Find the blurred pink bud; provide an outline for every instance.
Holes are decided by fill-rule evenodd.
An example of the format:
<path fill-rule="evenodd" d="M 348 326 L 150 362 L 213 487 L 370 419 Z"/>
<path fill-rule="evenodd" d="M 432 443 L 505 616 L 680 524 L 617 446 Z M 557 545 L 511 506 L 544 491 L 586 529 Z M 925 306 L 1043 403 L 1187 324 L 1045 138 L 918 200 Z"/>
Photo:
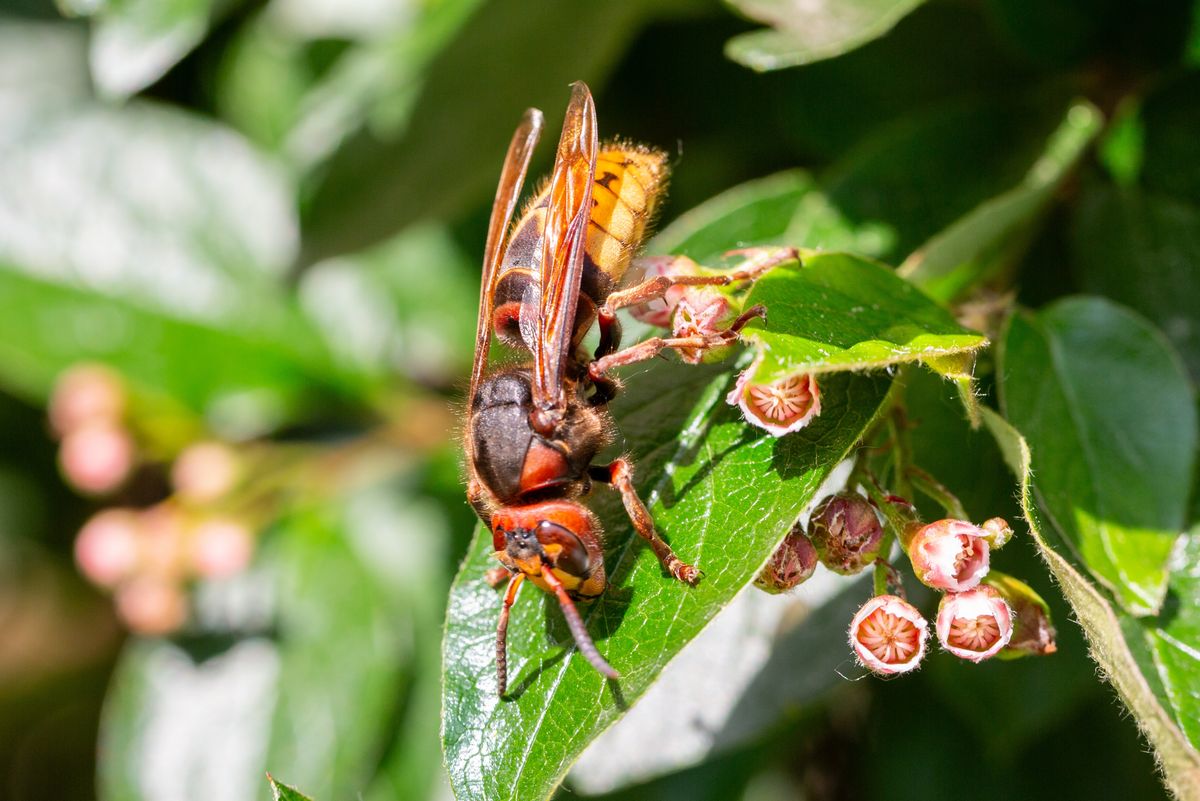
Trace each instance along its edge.
<path fill-rule="evenodd" d="M 978 663 L 995 655 L 1009 643 L 1013 632 L 1012 609 L 994 588 L 984 585 L 971 590 L 945 595 L 940 602 L 936 625 L 938 638 L 944 649 L 957 657 Z"/>
<path fill-rule="evenodd" d="M 101 364 L 80 364 L 69 368 L 60 375 L 54 388 L 49 406 L 49 415 L 52 427 L 60 436 L 68 433 L 88 423 L 100 421 L 115 424 L 120 420 L 125 408 L 125 391 L 122 379 L 116 372 Z"/>
<path fill-rule="evenodd" d="M 889 675 L 907 672 L 917 667 L 923 658 L 928 634 L 928 623 L 915 607 L 895 595 L 881 595 L 869 599 L 853 618 L 849 631 L 850 643 L 860 663 L 877 674 Z"/>
<path fill-rule="evenodd" d="M 176 506 L 169 504 L 160 504 L 142 512 L 142 559 L 140 567 L 143 574 L 168 579 L 178 579 L 186 570 L 185 538 L 187 533 L 185 517 Z"/>
<path fill-rule="evenodd" d="M 985 532 L 969 522 L 951 519 L 945 519 L 923 526 L 909 541 L 909 554 L 916 576 L 925 584 L 936 589 L 954 592 L 962 592 L 976 587 L 988 572 L 990 556 L 989 547 Z"/>
<path fill-rule="evenodd" d="M 177 494 L 184 500 L 197 504 L 210 503 L 219 499 L 229 492 L 237 482 L 241 468 L 238 456 L 232 448 L 220 442 L 202 442 L 190 446 L 181 452 L 171 468 L 171 480 Z"/>
<path fill-rule="evenodd" d="M 1010 525 L 1004 519 L 998 517 L 987 520 L 979 526 L 992 551 L 998 550 L 1006 544 L 1012 537 L 1014 532 Z"/>
<path fill-rule="evenodd" d="M 667 290 L 664 296 L 645 303 L 634 305 L 629 310 L 632 317 L 641 322 L 663 328 L 671 328 L 673 312 L 684 291 L 682 287 L 674 286 Z M 638 259 L 635 263 L 635 270 L 640 271 L 642 280 L 649 280 L 662 276 L 699 274 L 699 267 L 693 260 L 682 256 L 651 256 Z"/>
<path fill-rule="evenodd" d="M 117 489 L 129 474 L 134 464 L 135 446 L 131 436 L 124 428 L 109 422 L 94 421 L 69 431 L 63 438 L 59 454 L 60 468 L 67 481 L 78 489 L 91 494 L 102 494 Z"/>
<path fill-rule="evenodd" d="M 247 526 L 239 521 L 228 519 L 210 519 L 199 524 L 193 529 L 190 554 L 192 567 L 197 575 L 206 578 L 222 578 L 241 572 L 248 566 L 253 556 L 254 546 L 253 535 Z"/>
<path fill-rule="evenodd" d="M 760 360 L 756 360 L 753 364 L 740 374 L 734 388 L 726 398 L 728 404 L 740 407 L 747 422 L 762 428 L 777 437 L 796 431 L 806 426 L 820 414 L 820 393 L 815 375 L 804 373 L 796 373 L 768 383 L 751 383 L 751 377 L 756 371 Z"/>
<path fill-rule="evenodd" d="M 77 563 L 84 575 L 95 584 L 110 588 L 132 575 L 136 570 L 140 557 L 139 532 L 139 517 L 134 511 L 123 509 L 108 509 L 98 513 L 86 522 L 77 536 L 74 549 Z"/>
<path fill-rule="evenodd" d="M 818 563 L 817 551 L 798 523 L 785 538 L 755 580 L 755 585 L 768 593 L 777 594 L 790 590 L 802 583 L 812 576 Z"/>
<path fill-rule="evenodd" d="M 166 579 L 155 577 L 139 577 L 119 587 L 115 598 L 118 615 L 135 632 L 146 635 L 157 636 L 169 634 L 179 629 L 187 619 L 188 611 L 186 597 L 178 584 Z"/>
<path fill-rule="evenodd" d="M 826 500 L 814 511 L 809 524 L 809 533 L 823 564 L 829 569 L 842 575 L 852 575 L 860 572 L 878 558 L 883 537 L 883 528 L 875 509 L 867 499 L 855 493 L 841 493 Z"/>

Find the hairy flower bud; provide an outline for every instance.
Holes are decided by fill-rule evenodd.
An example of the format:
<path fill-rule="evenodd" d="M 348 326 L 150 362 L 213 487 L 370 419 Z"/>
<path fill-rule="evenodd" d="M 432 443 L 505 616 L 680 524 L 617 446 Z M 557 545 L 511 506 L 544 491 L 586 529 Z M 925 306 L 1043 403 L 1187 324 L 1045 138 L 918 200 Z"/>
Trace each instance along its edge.
<path fill-rule="evenodd" d="M 180 628 L 186 620 L 188 612 L 186 598 L 181 588 L 174 582 L 156 577 L 140 577 L 118 588 L 115 598 L 118 615 L 133 631 L 146 635 L 163 635 L 171 633 Z"/>
<path fill-rule="evenodd" d="M 1011 639 L 999 656 L 1003 658 L 1015 658 L 1028 655 L 1046 655 L 1056 652 L 1056 632 L 1051 620 L 1050 608 L 1039 594 L 1028 585 L 1009 575 L 993 572 L 985 580 L 985 584 L 994 589 L 1006 600 L 1013 611 L 1013 631 Z"/>
<path fill-rule="evenodd" d="M 686 287 L 675 306 L 671 322 L 674 337 L 708 336 L 726 330 L 741 312 L 740 304 L 731 300 L 729 296 L 715 286 Z M 724 360 L 735 346 L 731 344 L 704 349 L 680 348 L 676 350 L 682 360 L 690 364 L 712 363 Z"/>
<path fill-rule="evenodd" d="M 1014 532 L 1010 525 L 1002 518 L 996 517 L 988 520 L 981 524 L 980 527 L 992 551 L 999 550 L 1012 538 Z"/>
<path fill-rule="evenodd" d="M 1009 643 L 1013 632 L 1012 609 L 994 588 L 983 585 L 964 592 L 947 594 L 941 599 L 936 624 L 938 639 L 945 650 L 960 658 L 977 663 L 996 655 Z"/>
<path fill-rule="evenodd" d="M 59 453 L 59 463 L 64 478 L 76 488 L 90 494 L 104 494 L 119 487 L 132 470 L 135 459 L 135 446 L 132 438 L 125 429 L 111 422 L 94 420 L 72 430 L 64 436 Z"/>
<path fill-rule="evenodd" d="M 700 274 L 701 270 L 693 260 L 683 256 L 650 256 L 637 259 L 634 264 L 634 279 L 648 280 L 663 276 L 688 275 Z M 641 322 L 663 328 L 671 328 L 674 311 L 684 292 L 684 287 L 674 286 L 669 288 L 663 296 L 647 302 L 631 306 L 629 310 L 632 317 Z"/>
<path fill-rule="evenodd" d="M 237 483 L 241 469 L 238 457 L 232 448 L 220 442 L 200 442 L 190 446 L 181 452 L 172 467 L 171 479 L 177 495 L 188 502 L 198 504 L 210 503 L 219 499 L 231 490 Z"/>
<path fill-rule="evenodd" d="M 49 415 L 51 424 L 56 433 L 62 436 L 88 423 L 97 421 L 115 424 L 120 420 L 124 412 L 126 399 L 123 381 L 115 371 L 101 364 L 84 363 L 70 367 L 58 377 L 49 404 Z"/>
<path fill-rule="evenodd" d="M 936 589 L 954 592 L 962 592 L 976 587 L 989 570 L 990 554 L 986 532 L 966 521 L 945 519 L 924 526 L 918 530 L 908 543 L 908 552 L 915 573 L 920 581 Z"/>
<path fill-rule="evenodd" d="M 849 631 L 850 643 L 859 662 L 876 674 L 889 675 L 907 672 L 917 667 L 923 658 L 928 634 L 928 623 L 914 606 L 894 595 L 881 595 L 869 599 L 853 618 Z"/>
<path fill-rule="evenodd" d="M 250 529 L 242 522 L 230 519 L 211 519 L 198 524 L 192 532 L 190 555 L 192 567 L 197 575 L 207 578 L 222 578 L 241 572 L 248 566 L 253 556 L 254 542 Z"/>
<path fill-rule="evenodd" d="M 755 585 L 768 593 L 777 594 L 790 590 L 802 583 L 812 576 L 818 563 L 817 551 L 798 523 L 789 533 L 764 567 L 755 581 Z"/>
<path fill-rule="evenodd" d="M 809 525 L 809 534 L 818 553 L 821 563 L 831 570 L 842 575 L 855 575 L 874 562 L 879 555 L 884 530 L 874 508 L 868 500 L 857 494 L 847 492 L 833 496 L 823 502 L 813 512 Z"/>
<path fill-rule="evenodd" d="M 767 383 L 759 383 L 751 381 L 761 360 L 757 360 L 739 375 L 735 386 L 726 399 L 728 404 L 740 407 L 747 422 L 764 429 L 774 436 L 779 437 L 805 427 L 820 414 L 820 393 L 815 375 L 804 373 L 795 373 Z"/>
<path fill-rule="evenodd" d="M 111 588 L 132 575 L 136 570 L 140 560 L 139 517 L 136 512 L 126 509 L 107 509 L 98 513 L 86 522 L 77 536 L 74 548 L 76 561 L 82 573 L 94 583 L 100 586 Z"/>

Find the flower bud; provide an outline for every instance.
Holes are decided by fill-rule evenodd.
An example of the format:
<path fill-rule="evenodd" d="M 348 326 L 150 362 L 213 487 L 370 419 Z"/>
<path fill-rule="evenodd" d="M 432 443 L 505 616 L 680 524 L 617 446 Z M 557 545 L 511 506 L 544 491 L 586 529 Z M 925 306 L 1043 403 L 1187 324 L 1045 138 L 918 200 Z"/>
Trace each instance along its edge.
<path fill-rule="evenodd" d="M 1003 547 L 1012 537 L 1014 532 L 1010 525 L 1004 519 L 997 517 L 988 520 L 981 524 L 980 528 L 984 533 L 984 537 L 989 543 L 990 550 L 995 551 Z"/>
<path fill-rule="evenodd" d="M 908 543 L 908 552 L 915 573 L 920 581 L 936 589 L 955 592 L 962 592 L 976 587 L 988 571 L 990 555 L 986 532 L 966 521 L 945 519 L 924 526 L 918 530 Z"/>
<path fill-rule="evenodd" d="M 190 553 L 191 566 L 197 575 L 206 578 L 222 578 L 241 572 L 248 566 L 253 556 L 254 546 L 253 535 L 247 526 L 240 521 L 227 519 L 211 519 L 198 524 L 192 533 Z"/>
<path fill-rule="evenodd" d="M 761 356 L 739 375 L 735 386 L 726 399 L 728 404 L 740 407 L 747 422 L 762 428 L 777 437 L 796 431 L 808 425 L 820 412 L 820 398 L 818 384 L 814 375 L 806 373 L 797 373 L 766 383 L 753 382 L 752 378 L 761 360 Z"/>
<path fill-rule="evenodd" d="M 178 496 L 191 503 L 204 504 L 218 500 L 230 491 L 237 483 L 241 469 L 238 457 L 232 448 L 220 442 L 202 442 L 190 446 L 181 452 L 171 469 L 171 480 Z"/>
<path fill-rule="evenodd" d="M 718 288 L 709 286 L 686 287 L 674 309 L 672 320 L 673 337 L 709 336 L 724 331 L 734 322 L 741 310 L 739 305 Z M 677 352 L 682 360 L 690 364 L 712 363 L 724 360 L 735 347 L 731 344 L 705 349 L 678 348 Z"/>
<path fill-rule="evenodd" d="M 186 620 L 188 612 L 186 598 L 181 588 L 175 582 L 155 577 L 140 577 L 118 588 L 115 599 L 118 615 L 134 631 L 141 634 L 158 636 L 172 633 L 181 627 Z"/>
<path fill-rule="evenodd" d="M 809 532 L 822 564 L 831 570 L 842 575 L 858 574 L 878 558 L 883 537 L 883 528 L 875 509 L 868 500 L 855 493 L 841 493 L 826 500 L 814 510 L 809 525 Z"/>
<path fill-rule="evenodd" d="M 818 563 L 817 551 L 798 523 L 789 533 L 764 567 L 754 582 L 757 587 L 771 594 L 777 594 L 791 590 L 812 576 Z"/>
<path fill-rule="evenodd" d="M 671 328 L 673 313 L 684 292 L 684 287 L 671 286 L 662 297 L 629 308 L 632 317 L 641 322 L 663 328 Z M 649 280 L 662 276 L 685 275 L 695 275 L 701 272 L 699 267 L 692 259 L 682 256 L 651 256 L 638 259 L 634 265 L 635 271 L 640 271 L 641 280 Z"/>
<path fill-rule="evenodd" d="M 178 507 L 169 503 L 163 503 L 144 511 L 141 516 L 141 559 L 138 571 L 144 575 L 176 580 L 185 573 L 187 565 L 185 548 L 187 528 L 184 516 Z"/>
<path fill-rule="evenodd" d="M 140 558 L 139 517 L 134 511 L 123 509 L 105 509 L 89 519 L 81 529 L 76 539 L 74 548 L 76 561 L 82 573 L 95 584 L 103 587 L 112 588 L 135 573 Z"/>
<path fill-rule="evenodd" d="M 125 408 L 125 391 L 122 379 L 116 372 L 104 365 L 84 363 L 70 367 L 60 375 L 55 385 L 49 404 L 49 417 L 53 430 L 62 436 L 90 422 L 105 422 L 115 424 L 121 419 Z"/>
<path fill-rule="evenodd" d="M 97 420 L 71 430 L 64 436 L 59 453 L 60 468 L 66 480 L 77 489 L 90 494 L 103 494 L 118 488 L 133 468 L 135 456 L 135 448 L 132 438 L 125 429 L 113 423 Z"/>
<path fill-rule="evenodd" d="M 869 599 L 853 618 L 849 631 L 850 643 L 860 664 L 880 675 L 889 675 L 907 672 L 917 667 L 924 657 L 928 630 L 927 621 L 914 606 L 894 595 L 881 595 Z"/>
<path fill-rule="evenodd" d="M 938 639 L 945 650 L 958 657 L 976 663 L 994 656 L 1009 643 L 1013 632 L 1012 609 L 994 588 L 983 585 L 964 592 L 946 594 L 940 603 L 936 624 Z"/>
<path fill-rule="evenodd" d="M 1046 655 L 1056 652 L 1056 631 L 1052 624 L 1049 606 L 1036 591 L 1020 580 L 1002 573 L 992 572 L 985 580 L 986 585 L 996 590 L 1007 602 L 1013 612 L 1013 630 L 1011 639 L 999 656 L 1003 658 L 1015 658 L 1028 655 Z"/>

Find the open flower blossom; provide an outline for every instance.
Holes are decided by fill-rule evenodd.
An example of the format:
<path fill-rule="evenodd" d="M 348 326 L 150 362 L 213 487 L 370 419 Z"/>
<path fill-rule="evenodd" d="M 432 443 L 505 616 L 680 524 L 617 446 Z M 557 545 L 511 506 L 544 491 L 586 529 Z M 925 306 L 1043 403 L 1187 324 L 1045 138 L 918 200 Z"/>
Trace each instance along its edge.
<path fill-rule="evenodd" d="M 976 587 L 989 570 L 990 552 L 987 531 L 964 520 L 944 519 L 929 524 L 919 529 L 909 542 L 908 551 L 917 579 L 936 589 L 953 592 L 962 592 Z"/>
<path fill-rule="evenodd" d="M 790 590 L 802 583 L 812 576 L 818 564 L 817 550 L 798 523 L 788 534 L 759 574 L 754 584 L 768 593 L 777 594 Z"/>
<path fill-rule="evenodd" d="M 885 675 L 904 673 L 916 668 L 924 657 L 929 624 L 914 606 L 894 595 L 881 595 L 869 599 L 853 618 L 849 631 L 850 644 L 861 664 L 875 673 Z"/>
<path fill-rule="evenodd" d="M 674 308 L 671 323 L 673 336 L 680 337 L 706 336 L 723 332 L 736 318 L 741 309 L 728 296 L 716 288 L 707 286 L 685 288 Z M 683 361 L 693 364 L 720 361 L 727 357 L 733 346 L 732 341 L 729 345 L 704 349 L 681 348 L 676 350 Z"/>
<path fill-rule="evenodd" d="M 813 513 L 809 526 L 809 532 L 822 563 L 829 569 L 842 575 L 855 575 L 875 561 L 879 554 L 883 537 L 883 529 L 875 509 L 867 499 L 856 493 L 847 492 L 835 495 L 823 502 Z"/>
<path fill-rule="evenodd" d="M 629 311 L 632 317 L 641 322 L 663 328 L 671 328 L 673 315 L 677 305 L 684 293 L 684 287 L 674 286 L 667 290 L 663 297 L 630 307 Z M 634 268 L 641 271 L 641 279 L 648 280 L 662 276 L 699 274 L 700 270 L 695 261 L 683 256 L 651 256 L 638 259 Z"/>
<path fill-rule="evenodd" d="M 767 383 L 758 383 L 751 380 L 761 360 L 761 356 L 739 375 L 734 388 L 727 396 L 727 403 L 740 407 L 747 422 L 764 429 L 774 436 L 779 437 L 805 427 L 820 414 L 820 393 L 815 375 L 807 373 L 795 373 Z"/>
<path fill-rule="evenodd" d="M 1012 609 L 994 588 L 983 585 L 971 590 L 945 595 L 940 603 L 936 623 L 937 636 L 943 648 L 955 656 L 976 663 L 995 656 L 1009 643 L 1013 633 Z"/>

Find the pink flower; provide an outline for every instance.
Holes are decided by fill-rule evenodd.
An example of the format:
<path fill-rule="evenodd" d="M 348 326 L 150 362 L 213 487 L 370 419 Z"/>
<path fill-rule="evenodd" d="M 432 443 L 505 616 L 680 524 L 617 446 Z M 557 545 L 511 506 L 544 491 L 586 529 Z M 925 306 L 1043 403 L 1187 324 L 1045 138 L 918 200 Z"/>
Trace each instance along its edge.
<path fill-rule="evenodd" d="M 768 593 L 777 594 L 790 590 L 802 583 L 812 576 L 818 563 L 817 551 L 798 523 L 789 533 L 764 567 L 755 581 L 755 585 Z"/>
<path fill-rule="evenodd" d="M 71 485 L 89 494 L 103 494 L 118 488 L 131 471 L 135 461 L 135 447 L 132 438 L 125 429 L 111 422 L 96 420 L 74 429 L 64 436 L 59 453 L 60 468 L 64 476 Z"/>
<path fill-rule="evenodd" d="M 121 377 L 114 371 L 104 365 L 85 363 L 70 367 L 59 376 L 53 391 L 49 406 L 49 415 L 52 427 L 61 437 L 89 422 L 101 421 L 116 424 L 123 415 L 125 404 L 125 391 Z"/>
<path fill-rule="evenodd" d="M 908 552 L 917 578 L 927 585 L 936 589 L 954 592 L 961 592 L 976 587 L 989 570 L 990 551 L 986 531 L 966 521 L 945 519 L 926 525 L 917 531 L 908 544 Z"/>
<path fill-rule="evenodd" d="M 777 437 L 796 431 L 806 426 L 820 414 L 820 395 L 816 377 L 807 373 L 795 373 L 768 383 L 755 383 L 751 380 L 761 360 L 761 356 L 739 375 L 735 386 L 726 399 L 728 404 L 740 407 L 747 422 L 762 428 Z"/>
<path fill-rule="evenodd" d="M 178 495 L 188 502 L 199 504 L 210 503 L 219 499 L 231 490 L 237 482 L 241 469 L 238 457 L 232 448 L 220 442 L 199 442 L 188 447 L 180 453 L 171 469 L 171 479 Z"/>
<path fill-rule="evenodd" d="M 134 511 L 123 509 L 108 509 L 100 512 L 87 521 L 78 534 L 74 548 L 76 561 L 85 577 L 100 586 L 112 588 L 136 572 L 141 556 L 139 518 Z"/>
<path fill-rule="evenodd" d="M 631 317 L 647 324 L 663 328 L 671 328 L 673 313 L 684 292 L 684 287 L 674 286 L 669 288 L 663 297 L 629 307 Z M 699 274 L 699 266 L 692 260 L 683 256 L 651 256 L 638 259 L 634 267 L 641 270 L 641 280 L 649 280 L 662 276 Z"/>
<path fill-rule="evenodd" d="M 225 519 L 212 519 L 201 523 L 193 530 L 190 554 L 192 566 L 197 575 L 208 578 L 226 577 L 243 571 L 249 564 L 253 555 L 254 543 L 252 534 L 248 527 L 240 521 Z"/>
<path fill-rule="evenodd" d="M 739 311 L 725 294 L 713 287 L 687 287 L 675 306 L 671 322 L 674 337 L 708 336 L 725 330 L 736 318 Z M 709 363 L 723 360 L 733 348 L 732 343 L 727 346 L 703 349 L 678 348 L 677 352 L 682 360 L 690 364 Z"/>
<path fill-rule="evenodd" d="M 879 554 L 883 536 L 883 529 L 875 510 L 869 501 L 856 493 L 848 492 L 836 495 L 823 502 L 813 513 L 809 526 L 809 532 L 822 563 L 829 569 L 842 575 L 853 575 L 860 572 L 876 560 Z"/>
<path fill-rule="evenodd" d="M 171 633 L 180 628 L 186 620 L 188 614 L 187 601 L 181 588 L 175 583 L 165 579 L 150 577 L 140 577 L 118 588 L 115 599 L 118 615 L 135 632 L 146 635 L 163 635 Z"/>
<path fill-rule="evenodd" d="M 928 623 L 915 607 L 895 595 L 881 595 L 868 599 L 852 620 L 849 631 L 850 643 L 860 663 L 877 674 L 889 675 L 907 672 L 917 667 L 923 658 L 928 634 Z"/>
<path fill-rule="evenodd" d="M 946 594 L 940 603 L 936 624 L 938 638 L 944 649 L 957 657 L 978 663 L 995 655 L 1009 643 L 1013 632 L 1012 609 L 994 588 L 984 585 L 965 592 Z"/>

